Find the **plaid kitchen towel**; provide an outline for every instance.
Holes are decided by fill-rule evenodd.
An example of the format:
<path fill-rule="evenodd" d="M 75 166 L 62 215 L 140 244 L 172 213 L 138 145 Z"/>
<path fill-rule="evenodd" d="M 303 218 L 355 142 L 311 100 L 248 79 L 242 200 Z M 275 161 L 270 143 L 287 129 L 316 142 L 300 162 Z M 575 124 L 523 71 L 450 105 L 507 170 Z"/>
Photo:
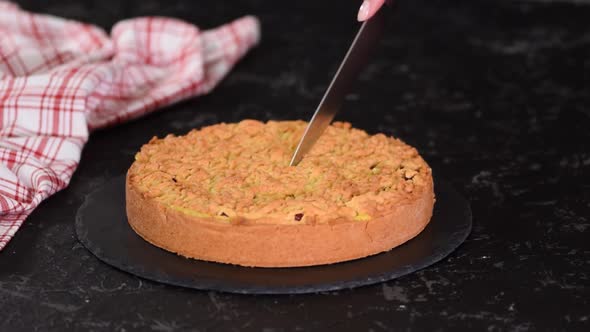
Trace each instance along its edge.
<path fill-rule="evenodd" d="M 232 67 L 259 40 L 259 25 L 256 18 L 247 16 L 212 30 L 202 31 L 192 25 L 176 19 L 156 17 L 137 18 L 121 21 L 112 28 L 110 37 L 98 27 L 52 16 L 28 13 L 12 3 L 0 1 L 0 250 L 8 243 L 25 219 L 40 202 L 68 185 L 70 179 L 79 162 L 82 149 L 91 130 L 119 123 L 186 98 L 207 93 L 225 76 Z"/>

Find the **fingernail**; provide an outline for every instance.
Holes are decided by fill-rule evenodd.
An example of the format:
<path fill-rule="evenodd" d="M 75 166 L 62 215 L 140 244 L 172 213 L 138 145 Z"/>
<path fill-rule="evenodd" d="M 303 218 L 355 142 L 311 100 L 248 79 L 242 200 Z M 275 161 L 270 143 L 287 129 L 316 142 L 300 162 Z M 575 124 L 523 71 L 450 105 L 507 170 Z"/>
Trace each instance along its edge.
<path fill-rule="evenodd" d="M 358 21 L 363 21 L 367 19 L 369 13 L 370 5 L 369 1 L 365 0 L 362 4 L 359 10 L 357 18 Z"/>

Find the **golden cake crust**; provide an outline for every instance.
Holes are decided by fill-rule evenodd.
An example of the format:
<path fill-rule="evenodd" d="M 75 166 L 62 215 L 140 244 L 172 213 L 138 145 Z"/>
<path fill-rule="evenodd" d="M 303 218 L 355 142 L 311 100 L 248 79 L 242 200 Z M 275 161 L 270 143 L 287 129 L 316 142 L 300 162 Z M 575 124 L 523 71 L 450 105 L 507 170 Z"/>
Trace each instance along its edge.
<path fill-rule="evenodd" d="M 431 170 L 415 149 L 398 140 L 380 134 L 371 136 L 344 123 L 336 123 L 329 128 L 297 167 L 288 166 L 291 154 L 305 127 L 305 121 L 262 122 L 246 120 L 236 124 L 220 124 L 203 128 L 179 137 L 170 135 L 162 139 L 153 139 L 141 149 L 127 175 L 126 188 L 127 214 L 130 225 L 140 236 L 157 246 L 187 257 L 246 266 L 274 267 L 305 266 L 332 263 L 364 257 L 386 251 L 407 241 L 422 231 L 431 218 L 434 202 L 433 184 Z"/>

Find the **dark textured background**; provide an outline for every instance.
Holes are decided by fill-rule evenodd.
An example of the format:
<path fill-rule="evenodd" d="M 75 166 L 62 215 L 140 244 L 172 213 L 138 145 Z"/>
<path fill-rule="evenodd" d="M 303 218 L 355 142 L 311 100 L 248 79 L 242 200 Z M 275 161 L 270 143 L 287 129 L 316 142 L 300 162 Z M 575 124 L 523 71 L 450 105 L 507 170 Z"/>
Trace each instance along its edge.
<path fill-rule="evenodd" d="M 355 31 L 354 17 L 359 1 L 273 1 L 251 0 L 199 1 L 114 1 L 45 1 L 19 0 L 23 8 L 87 21 L 108 29 L 119 19 L 143 15 L 175 16 L 207 28 L 248 13 L 258 15 L 262 23 L 262 41 L 211 95 L 183 102 L 131 123 L 94 133 L 83 154 L 81 163 L 68 188 L 47 200 L 36 210 L 0 256 L 0 331 L 63 330 L 140 331 L 225 330 L 263 331 L 344 330 L 370 331 L 393 330 L 568 330 L 588 330 L 590 326 L 590 90 L 590 1 L 400 0 L 381 45 L 338 117 L 366 130 L 396 135 L 418 148 L 435 170 L 435 176 L 445 177 L 472 202 L 475 229 L 465 243 L 446 260 L 417 273 L 380 285 L 317 295 L 281 296 L 243 296 L 187 290 L 141 280 L 102 264 L 78 243 L 74 234 L 74 216 L 86 194 L 112 178 L 125 173 L 139 147 L 153 136 L 187 132 L 192 128 L 224 121 L 309 118 Z"/>

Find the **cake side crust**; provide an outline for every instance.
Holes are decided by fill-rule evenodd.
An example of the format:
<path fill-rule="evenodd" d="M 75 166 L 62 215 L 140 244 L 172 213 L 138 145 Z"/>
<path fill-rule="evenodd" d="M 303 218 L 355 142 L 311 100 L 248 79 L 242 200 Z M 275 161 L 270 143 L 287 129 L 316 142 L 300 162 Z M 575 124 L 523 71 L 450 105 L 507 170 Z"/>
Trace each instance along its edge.
<path fill-rule="evenodd" d="M 126 183 L 126 205 L 128 220 L 134 231 L 147 241 L 159 247 L 186 257 L 209 261 L 253 267 L 291 267 L 327 264 L 361 258 L 387 251 L 404 243 L 419 234 L 427 225 L 432 215 L 434 202 L 434 195 L 432 177 L 428 178 L 424 187 L 401 204 L 388 207 L 388 211 L 378 218 L 362 221 L 355 220 L 313 224 L 306 223 L 285 225 L 280 223 L 248 224 L 221 222 L 189 215 L 169 207 L 142 194 L 129 179 L 129 172 Z"/>

